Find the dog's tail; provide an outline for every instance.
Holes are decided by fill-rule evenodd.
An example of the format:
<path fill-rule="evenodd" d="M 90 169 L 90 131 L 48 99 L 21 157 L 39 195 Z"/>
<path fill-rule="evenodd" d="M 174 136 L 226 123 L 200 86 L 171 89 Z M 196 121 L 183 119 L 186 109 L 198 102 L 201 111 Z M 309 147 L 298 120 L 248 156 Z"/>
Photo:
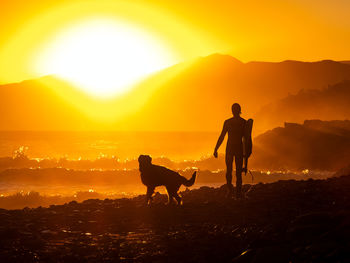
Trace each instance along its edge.
<path fill-rule="evenodd" d="M 183 183 L 184 186 L 189 187 L 193 185 L 195 181 L 196 177 L 196 171 L 195 171 L 192 176 L 191 179 L 188 180 L 184 178 L 185 179 Z"/>

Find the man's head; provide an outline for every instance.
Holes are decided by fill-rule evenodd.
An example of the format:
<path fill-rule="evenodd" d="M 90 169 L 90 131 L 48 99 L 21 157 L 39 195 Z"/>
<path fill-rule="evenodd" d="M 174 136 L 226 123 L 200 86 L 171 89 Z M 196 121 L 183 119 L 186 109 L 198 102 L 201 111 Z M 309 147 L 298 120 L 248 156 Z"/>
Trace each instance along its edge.
<path fill-rule="evenodd" d="M 239 116 L 241 113 L 241 107 L 238 103 L 234 103 L 232 106 L 232 112 L 234 116 Z"/>

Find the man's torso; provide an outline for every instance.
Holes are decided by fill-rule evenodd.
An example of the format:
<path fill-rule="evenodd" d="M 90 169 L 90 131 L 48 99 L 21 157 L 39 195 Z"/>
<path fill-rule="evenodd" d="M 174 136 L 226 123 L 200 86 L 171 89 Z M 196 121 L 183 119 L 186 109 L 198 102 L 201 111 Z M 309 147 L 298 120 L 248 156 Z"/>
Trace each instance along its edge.
<path fill-rule="evenodd" d="M 245 129 L 246 120 L 240 117 L 234 117 L 225 121 L 225 126 L 228 134 L 228 138 L 226 148 L 226 154 L 243 155 L 243 146 L 242 139 L 244 135 Z"/>

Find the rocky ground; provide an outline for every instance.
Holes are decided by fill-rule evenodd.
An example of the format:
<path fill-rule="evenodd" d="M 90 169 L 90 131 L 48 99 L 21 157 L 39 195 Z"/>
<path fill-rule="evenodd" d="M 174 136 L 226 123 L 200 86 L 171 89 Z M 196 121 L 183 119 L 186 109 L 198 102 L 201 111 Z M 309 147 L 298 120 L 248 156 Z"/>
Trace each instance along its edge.
<path fill-rule="evenodd" d="M 225 199 L 225 187 L 215 188 L 203 187 L 197 190 L 182 192 L 184 202 L 183 206 L 165 206 L 166 196 L 158 194 L 155 198 L 155 203 L 150 207 L 144 206 L 144 195 L 132 199 L 100 200 L 88 200 L 81 203 L 74 202 L 43 208 L 15 210 L 0 210 L 0 262 L 350 262 L 350 175 L 324 180 L 314 180 L 300 181 L 288 180 L 269 184 L 245 185 L 246 199 L 239 201 Z"/>

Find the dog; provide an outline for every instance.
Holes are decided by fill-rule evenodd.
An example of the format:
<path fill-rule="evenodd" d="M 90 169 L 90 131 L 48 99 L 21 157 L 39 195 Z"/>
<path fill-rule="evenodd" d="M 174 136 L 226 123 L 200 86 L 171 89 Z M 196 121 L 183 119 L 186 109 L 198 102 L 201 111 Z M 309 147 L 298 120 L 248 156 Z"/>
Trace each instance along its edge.
<path fill-rule="evenodd" d="M 174 198 L 175 198 L 179 206 L 182 202 L 182 198 L 177 193 L 181 185 L 188 187 L 192 186 L 194 184 L 196 177 L 196 172 L 194 172 L 192 176 L 189 180 L 182 176 L 180 174 L 165 167 L 152 164 L 152 158 L 148 155 L 140 155 L 138 159 L 139 165 L 140 174 L 142 183 L 147 187 L 146 200 L 146 204 L 151 204 L 152 200 L 152 196 L 154 192 L 155 187 L 160 186 L 165 186 L 167 190 L 168 196 L 168 204 L 172 203 Z"/>

